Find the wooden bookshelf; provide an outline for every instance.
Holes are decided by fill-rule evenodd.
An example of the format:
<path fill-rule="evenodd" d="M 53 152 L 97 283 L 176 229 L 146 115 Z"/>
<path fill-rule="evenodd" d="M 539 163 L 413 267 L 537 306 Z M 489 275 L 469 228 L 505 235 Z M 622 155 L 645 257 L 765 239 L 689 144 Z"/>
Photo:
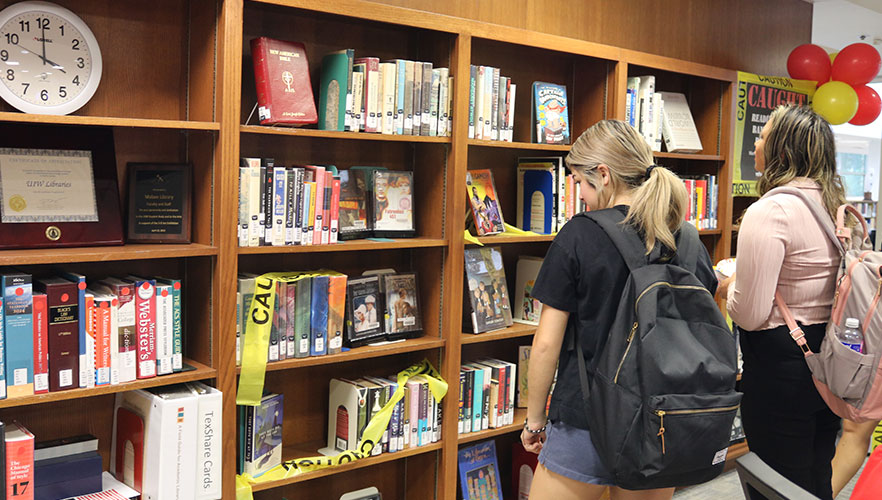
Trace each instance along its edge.
<path fill-rule="evenodd" d="M 470 433 L 463 433 L 458 435 L 458 444 L 463 444 L 486 439 L 514 432 L 519 432 L 524 428 L 524 424 L 527 414 L 527 408 L 514 408 L 513 423 L 499 427 Z"/>
<path fill-rule="evenodd" d="M 108 468 L 115 392 L 204 379 L 224 391 L 224 499 L 235 499 L 236 443 L 236 281 L 238 273 L 331 268 L 355 277 L 365 270 L 386 267 L 418 272 L 424 337 L 394 344 L 360 347 L 335 355 L 287 360 L 267 365 L 267 388 L 285 394 L 284 458 L 313 456 L 326 438 L 328 383 L 334 377 L 386 376 L 426 357 L 451 385 L 443 403 L 442 442 L 254 486 L 255 498 L 339 498 L 340 493 L 371 483 L 381 487 L 385 498 L 457 499 L 457 446 L 483 439 L 507 439 L 521 427 L 525 409 L 516 410 L 513 425 L 457 436 L 459 365 L 484 354 L 514 362 L 518 346 L 528 344 L 536 327 L 516 324 L 506 329 L 475 335 L 463 333 L 463 257 L 466 208 L 465 174 L 468 169 L 491 168 L 506 221 L 514 221 L 518 156 L 565 156 L 571 146 L 534 144 L 530 139 L 530 85 L 534 80 L 567 84 L 571 138 L 603 118 L 624 118 L 627 76 L 655 74 L 658 90 L 686 93 L 705 149 L 697 154 L 655 153 L 678 173 L 719 175 L 722 187 L 731 180 L 735 71 L 567 37 L 362 0 L 165 0 L 126 3 L 108 10 L 105 0 L 56 0 L 83 17 L 101 44 L 105 71 L 97 93 L 85 107 L 70 116 L 27 115 L 0 103 L 0 123 L 113 128 L 123 208 L 127 162 L 190 162 L 194 172 L 192 243 L 184 245 L 133 245 L 0 251 L 0 263 L 43 275 L 56 266 L 90 275 L 168 274 L 185 279 L 185 353 L 194 371 L 110 386 L 0 401 L 0 421 L 19 419 L 43 440 L 90 432 L 99 437 L 99 450 Z M 253 125 L 247 120 L 256 100 L 249 41 L 259 35 L 304 42 L 313 85 L 319 81 L 322 55 L 341 48 L 354 48 L 357 55 L 430 61 L 454 75 L 452 137 L 401 136 Z M 241 157 L 272 157 L 280 164 L 378 165 L 414 172 L 415 238 L 386 241 L 356 240 L 336 245 L 238 248 L 238 165 Z M 518 83 L 514 143 L 468 139 L 469 65 L 495 66 Z M 482 245 L 501 246 L 510 298 L 515 292 L 515 266 L 519 255 L 543 256 L 554 235 L 478 237 Z M 718 229 L 700 231 L 714 261 L 731 256 L 733 206 L 730 190 L 720 189 Z M 131 71 L 132 59 L 147 71 Z M 734 445 L 729 459 L 746 449 Z M 126 33 L 126 44 L 118 44 L 119 33 Z M 1 9 L 16 0 L 0 0 Z"/>

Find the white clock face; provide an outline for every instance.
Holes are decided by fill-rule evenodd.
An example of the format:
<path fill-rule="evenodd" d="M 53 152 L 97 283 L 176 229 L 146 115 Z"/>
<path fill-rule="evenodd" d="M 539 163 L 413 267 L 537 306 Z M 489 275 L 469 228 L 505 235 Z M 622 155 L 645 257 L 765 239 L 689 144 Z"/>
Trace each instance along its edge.
<path fill-rule="evenodd" d="M 85 104 L 95 91 L 101 72 L 101 59 L 94 37 L 82 21 L 66 9 L 43 2 L 23 2 L 5 9 L 0 15 L 0 95 L 13 106 L 25 112 L 59 114 L 70 113 Z"/>

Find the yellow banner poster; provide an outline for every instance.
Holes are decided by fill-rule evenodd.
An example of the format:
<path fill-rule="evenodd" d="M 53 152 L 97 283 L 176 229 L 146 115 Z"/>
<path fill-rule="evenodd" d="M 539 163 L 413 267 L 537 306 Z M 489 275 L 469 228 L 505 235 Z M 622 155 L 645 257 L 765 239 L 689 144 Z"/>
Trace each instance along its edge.
<path fill-rule="evenodd" d="M 735 130 L 733 192 L 733 196 L 754 197 L 758 196 L 756 182 L 760 175 L 755 169 L 754 144 L 773 110 L 780 105 L 788 104 L 809 105 L 814 94 L 817 81 L 797 80 L 784 77 L 758 75 L 738 71 L 738 81 Z"/>

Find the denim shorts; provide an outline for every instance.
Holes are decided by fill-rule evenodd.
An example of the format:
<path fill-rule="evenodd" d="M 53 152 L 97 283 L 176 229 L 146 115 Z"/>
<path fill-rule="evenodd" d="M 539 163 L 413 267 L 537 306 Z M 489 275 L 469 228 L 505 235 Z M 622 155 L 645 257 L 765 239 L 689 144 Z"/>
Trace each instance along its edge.
<path fill-rule="evenodd" d="M 560 475 L 580 482 L 597 485 L 613 486 L 614 482 L 612 476 L 603 465 L 590 437 L 590 431 L 573 427 L 561 422 L 549 423 L 546 432 L 546 440 L 538 457 L 539 462 L 549 470 Z"/>

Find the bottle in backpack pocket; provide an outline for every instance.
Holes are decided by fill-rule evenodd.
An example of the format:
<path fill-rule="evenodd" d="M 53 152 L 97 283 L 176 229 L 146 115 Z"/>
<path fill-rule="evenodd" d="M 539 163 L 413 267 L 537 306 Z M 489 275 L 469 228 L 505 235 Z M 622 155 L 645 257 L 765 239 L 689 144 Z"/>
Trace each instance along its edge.
<path fill-rule="evenodd" d="M 859 353 L 863 353 L 863 335 L 860 329 L 860 324 L 858 319 L 854 318 L 847 318 L 845 322 L 846 328 L 837 334 L 837 336 L 840 342 L 847 347 Z"/>

